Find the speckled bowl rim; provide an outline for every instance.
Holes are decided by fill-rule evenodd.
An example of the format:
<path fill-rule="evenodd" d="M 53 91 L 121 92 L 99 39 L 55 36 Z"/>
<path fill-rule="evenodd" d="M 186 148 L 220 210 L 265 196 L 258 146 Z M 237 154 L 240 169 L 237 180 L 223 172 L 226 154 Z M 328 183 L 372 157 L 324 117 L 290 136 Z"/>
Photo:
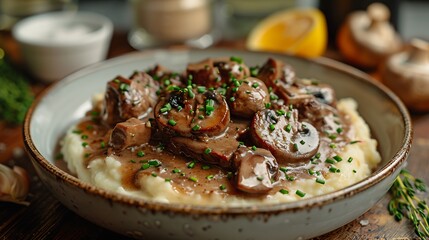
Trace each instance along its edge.
<path fill-rule="evenodd" d="M 276 214 L 286 212 L 308 211 L 312 208 L 319 207 L 341 200 L 346 199 L 362 192 L 374 186 L 398 170 L 405 162 L 411 146 L 412 138 L 412 130 L 411 119 L 406 108 L 396 95 L 383 85 L 375 81 L 368 75 L 352 67 L 333 60 L 321 57 L 322 58 L 310 59 L 300 58 L 310 64 L 317 64 L 325 67 L 332 71 L 342 72 L 351 75 L 359 80 L 364 84 L 370 85 L 386 96 L 398 109 L 405 127 L 404 138 L 401 146 L 390 161 L 389 161 L 382 167 L 363 180 L 345 188 L 329 193 L 293 202 L 272 204 L 256 206 L 241 207 L 235 206 L 231 207 L 225 206 L 201 206 L 188 204 L 166 203 L 145 200 L 118 194 L 101 189 L 84 182 L 60 169 L 45 159 L 35 146 L 30 135 L 30 127 L 33 114 L 42 98 L 49 93 L 51 89 L 59 83 L 53 84 L 37 96 L 26 115 L 23 128 L 24 141 L 27 152 L 34 159 L 33 163 L 37 163 L 39 165 L 51 174 L 73 186 L 81 189 L 90 194 L 107 199 L 114 203 L 123 204 L 152 211 L 156 211 L 189 215 L 235 215 Z M 217 48 L 213 48 L 209 50 L 146 50 L 143 52 L 133 52 L 92 65 L 68 76 L 60 82 L 71 81 L 76 78 L 90 73 L 99 68 L 101 64 L 114 64 L 123 57 L 130 57 L 130 58 L 154 54 L 158 51 L 166 52 L 171 51 L 184 53 L 202 51 L 219 51 L 226 50 L 231 52 L 231 54 L 244 54 L 248 53 L 283 57 L 285 54 Z"/>

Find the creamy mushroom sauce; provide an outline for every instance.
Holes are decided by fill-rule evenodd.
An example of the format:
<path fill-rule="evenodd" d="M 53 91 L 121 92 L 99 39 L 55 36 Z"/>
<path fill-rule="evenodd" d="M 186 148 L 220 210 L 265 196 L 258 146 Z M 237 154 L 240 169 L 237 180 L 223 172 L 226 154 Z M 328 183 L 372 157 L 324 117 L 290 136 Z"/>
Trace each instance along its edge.
<path fill-rule="evenodd" d="M 349 116 L 336 108 L 335 94 L 332 88 L 315 80 L 300 79 L 296 77 L 292 67 L 278 60 L 270 59 L 260 68 L 249 68 L 237 57 L 218 59 L 208 59 L 199 63 L 189 64 L 185 73 L 175 73 L 159 65 L 145 72 L 136 72 L 129 78 L 118 76 L 108 83 L 104 100 L 97 103 L 73 129 L 73 133 L 81 136 L 83 151 L 84 166 L 88 166 L 93 159 L 104 159 L 110 155 L 120 162 L 121 183 L 124 189 L 132 191 L 146 187 L 139 184 L 142 177 L 160 177 L 171 184 L 175 191 L 186 194 L 206 194 L 215 192 L 221 195 L 232 195 L 247 198 L 262 198 L 279 192 L 286 194 L 290 183 L 299 179 L 312 179 L 322 185 L 327 173 L 341 173 L 335 163 L 354 160 L 340 157 L 345 146 L 357 143 Z"/>

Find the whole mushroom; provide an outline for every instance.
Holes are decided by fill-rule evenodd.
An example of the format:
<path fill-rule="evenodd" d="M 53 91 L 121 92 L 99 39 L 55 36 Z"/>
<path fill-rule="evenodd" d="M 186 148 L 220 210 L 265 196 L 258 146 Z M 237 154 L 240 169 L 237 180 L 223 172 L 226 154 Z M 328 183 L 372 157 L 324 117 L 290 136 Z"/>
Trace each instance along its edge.
<path fill-rule="evenodd" d="M 412 39 L 410 49 L 393 55 L 387 59 L 380 72 L 383 83 L 396 93 L 410 109 L 418 111 L 429 111 L 429 43 L 419 39 Z"/>

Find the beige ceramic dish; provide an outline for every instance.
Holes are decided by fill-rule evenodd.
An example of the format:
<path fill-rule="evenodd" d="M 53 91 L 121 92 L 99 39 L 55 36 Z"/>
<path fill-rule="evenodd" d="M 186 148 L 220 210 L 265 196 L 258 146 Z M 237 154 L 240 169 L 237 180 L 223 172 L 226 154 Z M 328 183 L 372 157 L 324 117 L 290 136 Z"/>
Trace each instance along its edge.
<path fill-rule="evenodd" d="M 122 56 L 82 70 L 59 82 L 41 94 L 35 101 L 26 117 L 24 127 L 25 146 L 41 179 L 52 193 L 66 206 L 83 217 L 103 227 L 132 237 L 151 239 L 264 239 L 304 239 L 323 234 L 339 227 L 355 219 L 369 209 L 386 193 L 405 162 L 410 148 L 412 133 L 410 118 L 405 107 L 394 94 L 381 85 L 370 80 L 367 75 L 352 68 L 328 59 L 317 59 L 313 61 L 289 56 L 263 53 L 214 49 L 203 51 L 149 51 Z M 128 75 L 137 69 L 144 69 L 157 63 L 161 63 L 175 70 L 183 69 L 188 62 L 196 61 L 209 57 L 228 56 L 232 55 L 241 57 L 250 65 L 262 64 L 270 55 L 289 63 L 296 69 L 298 76 L 319 79 L 332 85 L 336 89 L 338 97 L 354 97 L 359 104 L 359 111 L 369 124 L 373 134 L 379 141 L 379 148 L 382 158 L 382 163 L 372 175 L 360 182 L 339 191 L 291 203 L 279 204 L 254 207 L 204 207 L 176 204 L 167 204 L 136 199 L 105 191 L 85 183 L 56 167 L 54 163 L 54 149 L 58 140 L 70 125 L 82 116 L 89 107 L 91 95 L 104 90 L 106 82 L 118 74 Z"/>

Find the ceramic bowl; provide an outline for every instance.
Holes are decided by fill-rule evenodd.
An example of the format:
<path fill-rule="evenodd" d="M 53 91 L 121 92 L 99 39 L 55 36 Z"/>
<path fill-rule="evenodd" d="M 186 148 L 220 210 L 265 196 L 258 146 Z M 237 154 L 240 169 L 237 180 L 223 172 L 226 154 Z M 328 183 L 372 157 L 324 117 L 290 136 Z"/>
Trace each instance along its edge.
<path fill-rule="evenodd" d="M 46 82 L 50 82 L 64 78 L 67 75 L 85 66 L 101 61 L 105 59 L 110 42 L 113 30 L 113 24 L 109 19 L 99 14 L 88 12 L 51 12 L 26 18 L 15 25 L 12 32 L 19 45 L 26 64 L 31 73 L 37 78 Z"/>
<path fill-rule="evenodd" d="M 405 107 L 395 95 L 380 84 L 372 81 L 368 75 L 340 63 L 326 59 L 309 60 L 282 55 L 252 52 L 213 49 L 202 51 L 178 51 L 157 50 L 121 56 L 74 73 L 45 91 L 37 98 L 26 116 L 24 127 L 25 147 L 38 174 L 49 190 L 66 206 L 81 216 L 101 226 L 125 235 L 138 238 L 155 239 L 265 239 L 306 239 L 329 232 L 357 218 L 369 209 L 386 193 L 405 162 L 410 148 L 412 133 L 410 118 Z M 167 204 L 132 198 L 106 191 L 83 182 L 55 166 L 54 161 L 54 148 L 68 127 L 80 118 L 90 107 L 91 96 L 95 93 L 104 91 L 106 82 L 119 74 L 127 76 L 137 69 L 145 69 L 159 62 L 174 70 L 184 69 L 187 63 L 201 60 L 208 57 L 231 56 L 241 56 L 250 65 L 262 64 L 269 56 L 274 57 L 289 63 L 295 68 L 298 76 L 318 79 L 332 85 L 337 92 L 338 98 L 351 97 L 357 100 L 360 113 L 369 124 L 373 134 L 378 140 L 382 162 L 372 175 L 357 183 L 335 192 L 294 202 L 253 207 L 220 207 L 194 206 L 183 204 Z"/>

